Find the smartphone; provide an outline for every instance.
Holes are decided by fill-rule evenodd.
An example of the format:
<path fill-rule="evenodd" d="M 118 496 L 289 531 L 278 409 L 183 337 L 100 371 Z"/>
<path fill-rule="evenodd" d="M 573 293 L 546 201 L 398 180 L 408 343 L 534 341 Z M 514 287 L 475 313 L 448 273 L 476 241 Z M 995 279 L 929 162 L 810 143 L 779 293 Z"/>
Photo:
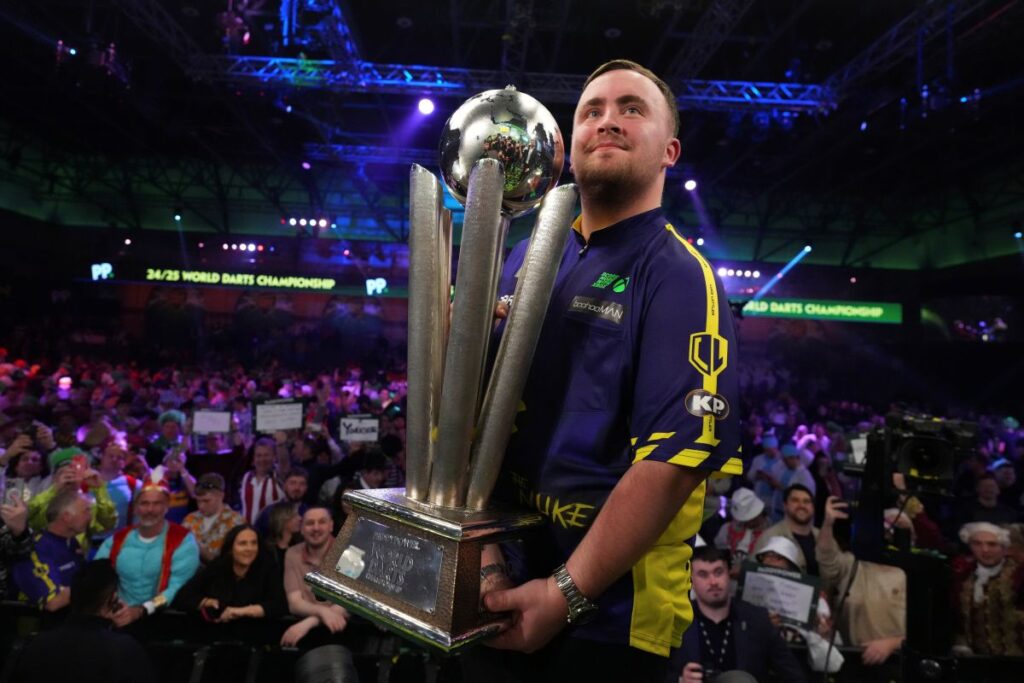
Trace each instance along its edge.
<path fill-rule="evenodd" d="M 72 457 L 71 465 L 76 473 L 80 475 L 88 469 L 88 458 L 84 455 L 76 455 Z"/>

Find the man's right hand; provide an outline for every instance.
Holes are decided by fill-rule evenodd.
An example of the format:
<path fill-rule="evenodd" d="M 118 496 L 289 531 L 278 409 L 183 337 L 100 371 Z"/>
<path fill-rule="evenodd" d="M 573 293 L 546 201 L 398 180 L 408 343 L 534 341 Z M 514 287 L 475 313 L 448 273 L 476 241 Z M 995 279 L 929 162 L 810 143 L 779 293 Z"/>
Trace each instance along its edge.
<path fill-rule="evenodd" d="M 701 683 L 704 679 L 702 666 L 695 662 L 690 662 L 685 665 L 679 680 L 679 683 Z"/>
<path fill-rule="evenodd" d="M 824 524 L 831 526 L 837 520 L 842 520 L 849 519 L 849 514 L 847 511 L 849 504 L 834 496 L 830 496 L 827 500 L 824 512 Z"/>
<path fill-rule="evenodd" d="M 18 537 L 24 532 L 27 526 L 28 512 L 27 506 L 20 495 L 12 495 L 8 497 L 9 504 L 0 504 L 0 517 L 14 536 Z"/>
<path fill-rule="evenodd" d="M 341 631 L 347 626 L 348 613 L 344 608 L 338 605 L 326 605 L 322 607 L 319 616 L 320 620 L 327 629 L 332 633 L 336 633 Z"/>
<path fill-rule="evenodd" d="M 9 460 L 27 451 L 32 447 L 33 441 L 32 437 L 26 434 L 19 434 L 12 442 L 4 454 L 4 458 L 5 462 L 9 462 Z"/>

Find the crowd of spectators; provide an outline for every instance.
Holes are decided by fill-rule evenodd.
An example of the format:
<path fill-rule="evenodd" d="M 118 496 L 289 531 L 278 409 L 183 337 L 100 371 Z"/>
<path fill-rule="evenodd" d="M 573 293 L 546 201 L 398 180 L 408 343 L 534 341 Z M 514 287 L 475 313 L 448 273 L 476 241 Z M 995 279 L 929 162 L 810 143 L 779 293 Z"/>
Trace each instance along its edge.
<path fill-rule="evenodd" d="M 404 485 L 404 377 L 400 372 L 363 377 L 358 366 L 319 374 L 297 373 L 272 363 L 259 369 L 150 368 L 73 358 L 60 363 L 36 365 L 8 357 L 0 348 L 0 438 L 3 491 L 0 532 L 0 594 L 52 614 L 79 614 L 67 622 L 82 630 L 102 618 L 127 631 L 165 609 L 193 614 L 198 632 L 227 633 L 247 641 L 267 640 L 266 623 L 291 614 L 292 621 L 275 633 L 275 643 L 292 648 L 334 642 L 355 617 L 314 595 L 302 577 L 318 566 L 348 512 L 342 495 L 351 489 Z M 807 646 L 809 669 L 834 671 L 853 647 L 864 666 L 890 666 L 906 640 L 907 575 L 901 569 L 856 557 L 841 529 L 862 485 L 846 468 L 853 455 L 852 435 L 881 427 L 890 408 L 840 400 L 811 400 L 799 392 L 800 378 L 773 372 L 745 374 L 743 447 L 748 465 L 743 475 L 708 481 L 700 540 L 708 546 L 693 558 L 695 626 L 674 659 L 684 679 L 725 665 L 725 651 L 706 644 L 729 637 L 728 620 L 762 631 L 768 623 L 785 640 Z M 958 463 L 951 498 L 932 498 L 907 491 L 889 503 L 884 528 L 906 530 L 915 545 L 950 557 L 954 576 L 948 603 L 954 617 L 954 654 L 1024 656 L 1024 432 L 1011 416 L 961 415 L 978 423 L 977 447 Z M 742 598 L 743 581 L 756 566 L 813 586 L 817 600 L 812 616 L 801 623 L 769 610 L 764 622 Z M 259 401 L 278 398 L 301 399 L 305 404 L 303 428 L 260 435 L 254 426 L 253 407 Z M 751 654 L 732 645 L 726 660 L 787 675 L 793 665 L 769 638 Z M 379 419 L 377 443 L 346 442 L 338 431 L 341 417 L 356 413 Z M 117 579 L 117 594 L 80 600 L 89 614 L 74 612 L 76 576 L 102 592 L 109 579 L 96 565 L 110 567 Z M 222 434 L 195 434 L 191 424 L 196 410 L 230 411 L 230 430 Z M 721 602 L 723 586 L 732 602 Z"/>

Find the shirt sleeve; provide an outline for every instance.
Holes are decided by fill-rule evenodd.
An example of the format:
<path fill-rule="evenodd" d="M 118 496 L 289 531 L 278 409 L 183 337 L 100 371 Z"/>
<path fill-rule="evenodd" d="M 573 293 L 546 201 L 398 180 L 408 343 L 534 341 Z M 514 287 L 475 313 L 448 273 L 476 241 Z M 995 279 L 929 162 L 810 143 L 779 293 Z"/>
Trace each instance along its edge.
<path fill-rule="evenodd" d="M 659 250 L 640 273 L 643 284 L 638 293 L 640 310 L 631 425 L 635 461 L 650 459 L 703 470 L 742 475 L 743 465 L 740 457 L 737 358 L 732 316 L 724 290 L 707 261 L 668 226 L 669 236 L 668 248 Z"/>
<path fill-rule="evenodd" d="M 13 576 L 15 584 L 24 595 L 27 601 L 40 609 L 44 608 L 47 602 L 55 597 L 61 587 L 58 574 L 51 558 L 39 553 L 38 549 L 34 547 L 29 554 L 28 558 L 15 564 L 13 568 Z"/>
<path fill-rule="evenodd" d="M 95 503 L 93 510 L 93 517 L 89 526 L 89 534 L 96 535 L 114 529 L 117 523 L 117 512 L 116 505 L 110 495 L 107 484 L 103 482 L 100 486 L 92 491 Z"/>

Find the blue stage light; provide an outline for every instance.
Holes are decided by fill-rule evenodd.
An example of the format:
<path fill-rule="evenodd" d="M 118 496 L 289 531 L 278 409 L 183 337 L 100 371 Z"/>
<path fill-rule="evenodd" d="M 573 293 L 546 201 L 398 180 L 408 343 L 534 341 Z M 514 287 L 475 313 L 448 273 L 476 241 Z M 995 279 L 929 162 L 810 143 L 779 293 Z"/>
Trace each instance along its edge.
<path fill-rule="evenodd" d="M 434 112 L 435 108 L 433 101 L 428 98 L 421 98 L 418 103 L 418 109 L 421 114 L 425 115 L 429 115 Z"/>

